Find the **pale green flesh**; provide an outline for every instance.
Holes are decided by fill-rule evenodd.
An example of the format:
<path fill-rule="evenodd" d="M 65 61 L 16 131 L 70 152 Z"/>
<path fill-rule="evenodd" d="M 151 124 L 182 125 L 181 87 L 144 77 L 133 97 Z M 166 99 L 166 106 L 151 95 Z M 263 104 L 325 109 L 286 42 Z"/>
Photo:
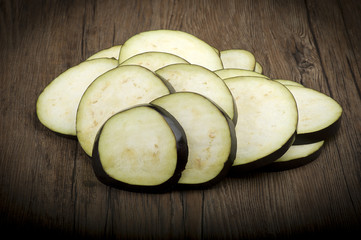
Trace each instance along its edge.
<path fill-rule="evenodd" d="M 121 49 L 119 59 L 119 64 L 131 57 L 140 53 L 147 52 L 167 52 L 178 56 L 193 64 L 201 65 L 213 71 L 219 69 L 223 68 L 221 60 L 215 49 L 205 42 L 190 34 L 181 31 L 165 30 L 156 30 L 139 33 L 126 41 Z"/>
<path fill-rule="evenodd" d="M 256 62 L 254 55 L 250 52 L 246 50 L 238 49 L 232 49 L 228 50 L 225 50 L 220 52 L 220 56 L 223 64 L 224 69 L 231 68 L 235 68 L 249 70 L 254 70 Z"/>
<path fill-rule="evenodd" d="M 262 74 L 263 70 L 263 69 L 262 65 L 258 62 L 256 60 L 254 71 L 258 73 Z"/>
<path fill-rule="evenodd" d="M 100 50 L 102 51 L 97 52 L 88 58 L 87 60 L 90 60 L 100 58 L 113 58 L 117 60 L 118 60 L 119 56 L 120 48 L 121 50 L 122 45 L 117 45 L 106 49 Z"/>
<path fill-rule="evenodd" d="M 213 104 L 203 97 L 197 94 L 184 92 L 182 93 L 176 93 L 162 97 L 153 101 L 152 103 L 161 106 L 174 116 L 184 129 L 187 139 L 189 152 L 188 161 L 185 169 L 182 173 L 179 183 L 188 184 L 198 184 L 206 182 L 216 177 L 223 168 L 225 163 L 228 159 L 230 153 L 231 143 L 230 131 L 226 119 L 218 109 Z"/>
<path fill-rule="evenodd" d="M 130 58 L 121 63 L 120 65 L 139 65 L 144 67 L 152 71 L 155 71 L 159 69 L 168 65 L 180 63 L 188 63 L 187 61 L 178 56 L 169 53 L 159 52 L 144 52 L 146 53 L 141 53 Z"/>
<path fill-rule="evenodd" d="M 300 134 L 309 133 L 319 131 L 331 125 L 340 118 L 342 112 L 342 108 L 335 100 L 328 96 L 322 93 L 312 89 L 304 87 L 293 86 L 289 86 L 285 85 L 291 92 L 296 100 L 299 113 L 299 120 L 297 129 L 297 133 Z"/>
<path fill-rule="evenodd" d="M 183 64 L 175 64 L 159 69 L 156 73 L 158 74 L 171 84 L 176 91 L 187 91 L 194 92 L 198 93 L 207 97 L 213 101 L 223 109 L 228 115 L 232 120 L 234 117 L 234 104 L 232 95 L 224 81 L 211 71 L 207 69 L 197 65 Z"/>
<path fill-rule="evenodd" d="M 303 85 L 297 82 L 291 80 L 281 79 L 273 79 L 273 80 L 278 82 L 284 85 L 289 86 L 293 86 L 304 87 Z"/>
<path fill-rule="evenodd" d="M 292 161 L 292 160 L 306 157 L 312 154 L 318 150 L 323 146 L 324 142 L 325 141 L 321 141 L 314 143 L 310 144 L 298 145 L 292 145 L 284 155 L 275 161 L 276 162 L 281 162 Z"/>
<path fill-rule="evenodd" d="M 56 132 L 67 135 L 76 135 L 76 111 L 82 95 L 90 84 L 100 75 L 114 68 L 119 64 L 115 59 L 106 59 L 97 59 L 83 62 L 65 71 L 51 82 L 40 95 L 37 102 L 37 114 L 39 119 L 43 125 Z"/>
<path fill-rule="evenodd" d="M 227 68 L 229 69 L 223 69 L 215 71 L 215 72 L 220 78 L 224 79 L 233 77 L 244 76 L 248 76 L 261 77 L 269 79 L 268 77 L 262 74 L 258 73 L 254 71 L 249 70 L 232 68 Z"/>
<path fill-rule="evenodd" d="M 170 127 L 161 115 L 154 109 L 147 107 L 137 107 L 118 114 L 109 119 L 104 126 L 100 135 L 98 148 L 100 160 L 104 170 L 109 176 L 115 179 L 128 184 L 149 186 L 158 185 L 168 180 L 174 174 L 177 163 L 177 149 L 175 137 Z"/>
<path fill-rule="evenodd" d="M 147 69 L 140 66 L 131 65 L 133 66 L 121 66 L 103 75 L 91 84 L 84 94 L 80 102 L 77 114 L 77 136 L 80 144 L 86 153 L 91 157 L 95 137 L 98 131 L 104 122 L 115 113 L 138 104 L 148 103 L 158 97 L 169 94 L 169 90 L 166 86 L 154 73 Z"/>
<path fill-rule="evenodd" d="M 237 77 L 224 80 L 235 98 L 238 114 L 238 121 L 236 126 L 237 146 L 237 153 L 234 165 L 240 165 L 255 161 L 267 156 L 282 147 L 291 137 L 296 132 L 297 120 L 298 117 L 296 103 L 292 95 L 282 84 L 262 78 L 252 77 Z"/>

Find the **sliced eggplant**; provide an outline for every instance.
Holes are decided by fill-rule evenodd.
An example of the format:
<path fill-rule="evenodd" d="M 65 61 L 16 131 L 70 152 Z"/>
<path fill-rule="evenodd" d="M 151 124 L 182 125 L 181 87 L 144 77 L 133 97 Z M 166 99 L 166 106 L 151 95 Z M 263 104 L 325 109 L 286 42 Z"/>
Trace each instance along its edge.
<path fill-rule="evenodd" d="M 299 113 L 299 119 L 296 139 L 294 144 L 305 144 L 312 143 L 324 140 L 333 136 L 338 129 L 342 113 L 342 107 L 332 98 L 318 91 L 304 87 L 293 86 L 285 85 L 291 92 L 296 100 Z"/>
<path fill-rule="evenodd" d="M 219 56 L 212 46 L 208 45 L 207 43 L 192 35 L 181 31 L 169 30 L 154 30 L 152 31 L 143 32 L 133 36 L 126 41 L 122 47 L 120 52 L 119 61 L 120 64 L 129 58 L 140 53 L 147 52 L 167 52 L 179 56 L 192 64 L 197 64 L 205 67 L 211 70 L 217 70 L 223 68 L 222 62 Z"/>
<path fill-rule="evenodd" d="M 61 134 L 76 136 L 76 111 L 82 95 L 90 84 L 99 76 L 107 71 L 117 67 L 118 63 L 115 59 L 102 59 L 96 59 L 88 61 L 85 61 L 65 71 L 52 81 L 43 91 L 38 98 L 36 106 L 37 116 L 42 124 L 53 131 Z"/>
<path fill-rule="evenodd" d="M 226 68 L 228 69 L 223 69 L 215 71 L 213 72 L 216 73 L 220 78 L 224 79 L 234 77 L 242 76 L 246 76 L 261 77 L 269 79 L 268 77 L 262 74 L 258 73 L 254 71 L 241 69 L 231 68 Z"/>
<path fill-rule="evenodd" d="M 87 60 L 89 60 L 101 58 L 112 58 L 118 60 L 119 56 L 120 48 L 121 50 L 122 45 L 117 45 L 106 49 L 100 50 L 102 51 L 97 52 L 88 58 Z"/>
<path fill-rule="evenodd" d="M 230 91 L 222 79 L 215 74 L 211 71 L 203 67 L 197 65 L 185 64 L 173 64 L 160 69 L 156 73 L 158 74 L 171 84 L 176 91 L 186 91 L 195 92 L 205 96 L 213 101 L 223 109 L 235 123 L 236 121 L 236 108 L 233 97 Z"/>
<path fill-rule="evenodd" d="M 297 82 L 291 80 L 281 79 L 273 79 L 273 80 L 278 82 L 284 85 L 289 86 L 293 86 L 304 87 L 303 85 Z"/>
<path fill-rule="evenodd" d="M 225 68 L 234 68 L 241 69 L 250 70 L 254 71 L 256 62 L 254 55 L 250 52 L 246 50 L 240 49 L 231 49 L 227 50 L 224 50 L 220 52 L 220 57 L 222 61 L 224 69 Z"/>
<path fill-rule="evenodd" d="M 143 67 L 134 65 L 120 66 L 98 77 L 87 89 L 81 99 L 79 105 L 76 118 L 76 126 L 77 136 L 80 144 L 86 153 L 91 156 L 96 135 L 99 129 L 108 118 L 114 114 L 122 110 L 138 104 L 148 103 L 156 98 L 170 93 L 171 91 L 165 82 L 151 71 Z"/>
<path fill-rule="evenodd" d="M 275 171 L 280 171 L 287 170 L 303 166 L 313 161 L 320 155 L 321 149 L 325 141 L 320 141 L 318 142 L 309 144 L 297 145 L 292 145 L 284 155 L 280 158 L 265 167 L 266 170 Z"/>
<path fill-rule="evenodd" d="M 152 71 L 155 71 L 159 69 L 168 65 L 180 63 L 184 63 L 187 64 L 188 62 L 182 58 L 173 54 L 162 52 L 144 52 L 146 53 L 141 53 L 133 56 L 121 63 L 120 65 L 139 65 L 149 69 Z"/>
<path fill-rule="evenodd" d="M 237 145 L 237 155 L 233 165 L 232 170 L 235 174 L 252 170 L 270 163 L 274 161 L 283 155 L 293 143 L 295 137 L 298 117 L 296 103 L 290 91 L 280 83 L 262 78 L 256 77 L 235 77 L 224 80 L 234 96 L 236 103 L 238 115 L 238 119 L 236 127 Z"/>
<path fill-rule="evenodd" d="M 186 136 L 180 124 L 165 110 L 157 106 L 146 104 L 148 105 L 139 105 L 120 112 L 109 118 L 104 124 L 97 135 L 95 142 L 93 153 L 93 167 L 95 174 L 100 181 L 109 186 L 131 191 L 144 192 L 161 192 L 168 191 L 177 184 L 183 170 L 187 162 L 188 150 Z"/>
<path fill-rule="evenodd" d="M 233 123 L 226 113 L 214 103 L 210 100 L 202 95 L 190 92 L 178 92 L 158 98 L 150 103 L 160 106 L 166 110 L 176 118 L 183 128 L 186 134 L 189 152 L 187 164 L 179 181 L 181 185 L 195 188 L 212 186 L 226 176 L 234 160 L 236 149 L 236 140 Z"/>
<path fill-rule="evenodd" d="M 254 71 L 258 73 L 262 74 L 263 70 L 263 69 L 262 65 L 258 62 L 256 60 Z"/>

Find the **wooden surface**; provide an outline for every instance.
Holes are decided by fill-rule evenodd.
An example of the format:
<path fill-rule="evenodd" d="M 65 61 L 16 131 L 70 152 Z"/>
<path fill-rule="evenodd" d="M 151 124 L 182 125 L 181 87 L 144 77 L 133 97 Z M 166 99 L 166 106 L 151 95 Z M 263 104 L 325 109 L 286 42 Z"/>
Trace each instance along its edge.
<path fill-rule="evenodd" d="M 357 0 L 349 1 L 235 1 L 10 1 L 0 0 L 0 80 L 1 88 L 0 101 L 0 220 L 2 233 L 15 230 L 14 234 L 40 234 L 48 236 L 118 239 L 270 239 L 360 234 L 361 224 L 361 100 L 361 2 Z M 265 74 L 273 78 L 291 79 L 329 95 L 339 102 L 344 110 L 340 129 L 334 139 L 328 142 L 317 160 L 301 168 L 277 173 L 257 172 L 238 178 L 228 178 L 212 188 L 205 190 L 178 190 L 163 194 L 149 194 L 133 193 L 110 188 L 98 182 L 93 173 L 89 159 L 75 140 L 58 136 L 41 125 L 36 116 L 35 105 L 38 95 L 49 82 L 68 68 L 81 62 L 98 50 L 122 43 L 131 36 L 142 31 L 161 28 L 182 30 L 193 34 L 219 49 L 240 48 L 253 52 L 259 62 L 263 65 Z"/>

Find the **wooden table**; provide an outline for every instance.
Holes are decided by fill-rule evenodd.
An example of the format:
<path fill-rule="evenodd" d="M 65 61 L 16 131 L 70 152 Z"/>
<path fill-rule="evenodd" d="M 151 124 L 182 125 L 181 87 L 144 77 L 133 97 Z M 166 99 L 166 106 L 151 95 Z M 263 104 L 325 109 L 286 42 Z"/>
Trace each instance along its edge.
<path fill-rule="evenodd" d="M 10 1 L 0 0 L 0 78 L 1 84 L 0 127 L 0 220 L 2 233 L 66 237 L 137 239 L 239 239 L 288 238 L 322 236 L 349 236 L 360 233 L 361 223 L 361 89 L 361 2 L 357 0 L 345 1 L 235 1 Z M 227 178 L 212 188 L 203 190 L 177 190 L 163 194 L 148 194 L 128 192 L 107 187 L 98 181 L 94 175 L 90 160 L 83 151 L 76 140 L 58 136 L 44 127 L 37 119 L 35 108 L 37 98 L 43 89 L 51 80 L 70 67 L 76 65 L 97 51 L 123 42 L 136 33 L 154 29 L 175 29 L 191 33 L 219 49 L 241 48 L 253 52 L 259 62 L 263 65 L 265 74 L 273 78 L 291 79 L 329 95 L 341 104 L 344 110 L 340 129 L 335 137 L 327 143 L 317 160 L 303 167 L 283 172 L 257 172 L 237 178 Z"/>

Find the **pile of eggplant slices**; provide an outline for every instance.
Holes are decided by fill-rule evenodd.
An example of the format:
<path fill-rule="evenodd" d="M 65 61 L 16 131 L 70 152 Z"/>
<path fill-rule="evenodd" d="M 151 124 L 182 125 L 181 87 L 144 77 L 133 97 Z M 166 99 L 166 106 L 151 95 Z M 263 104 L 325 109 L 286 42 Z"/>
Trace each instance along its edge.
<path fill-rule="evenodd" d="M 76 136 L 81 147 L 91 159 L 95 175 L 104 184 L 129 191 L 144 192 L 166 192 L 177 186 L 189 188 L 202 188 L 212 186 L 228 175 L 240 176 L 256 169 L 279 171 L 299 167 L 316 159 L 325 140 L 334 135 L 339 125 L 342 109 L 336 101 L 323 93 L 306 87 L 295 81 L 270 78 L 262 74 L 262 66 L 249 51 L 238 49 L 220 51 L 194 36 L 185 32 L 169 30 L 154 30 L 140 33 L 131 37 L 125 43 L 98 52 L 79 64 L 65 71 L 52 81 L 39 95 L 36 106 L 37 115 L 41 123 L 51 130 L 62 135 Z"/>

